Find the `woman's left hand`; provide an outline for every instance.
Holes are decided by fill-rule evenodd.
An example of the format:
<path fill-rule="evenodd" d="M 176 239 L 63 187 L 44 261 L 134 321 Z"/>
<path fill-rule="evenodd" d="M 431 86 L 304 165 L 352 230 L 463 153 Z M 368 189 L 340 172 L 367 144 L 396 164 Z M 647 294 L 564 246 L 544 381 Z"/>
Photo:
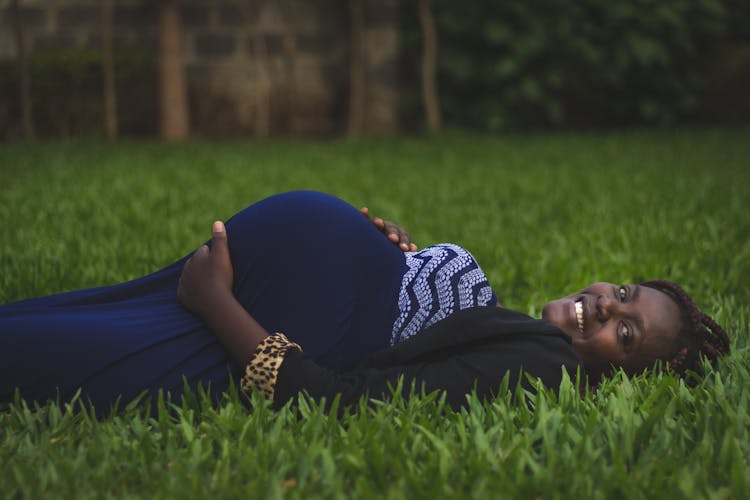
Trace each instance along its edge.
<path fill-rule="evenodd" d="M 185 264 L 179 280 L 177 295 L 180 301 L 187 309 L 204 318 L 214 310 L 218 301 L 226 300 L 227 295 L 232 296 L 233 270 L 229 252 L 226 229 L 222 221 L 217 221 L 213 224 L 212 233 L 212 244 L 210 249 L 207 244 L 199 247 Z"/>
<path fill-rule="evenodd" d="M 388 221 L 381 218 L 377 218 L 371 219 L 368 208 L 363 206 L 359 211 L 369 220 L 392 242 L 398 246 L 402 251 L 407 252 L 409 251 L 413 252 L 417 250 L 417 246 L 412 242 L 409 233 L 405 230 L 391 221 Z"/>

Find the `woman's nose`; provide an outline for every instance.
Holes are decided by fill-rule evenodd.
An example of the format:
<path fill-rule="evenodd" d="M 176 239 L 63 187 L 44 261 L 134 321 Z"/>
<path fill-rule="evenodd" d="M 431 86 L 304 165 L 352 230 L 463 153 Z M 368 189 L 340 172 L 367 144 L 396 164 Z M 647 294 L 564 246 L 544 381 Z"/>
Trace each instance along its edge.
<path fill-rule="evenodd" d="M 605 322 L 609 320 L 615 306 L 616 306 L 617 302 L 610 297 L 604 294 L 600 294 L 602 295 L 597 296 L 596 305 L 596 313 L 598 321 Z"/>

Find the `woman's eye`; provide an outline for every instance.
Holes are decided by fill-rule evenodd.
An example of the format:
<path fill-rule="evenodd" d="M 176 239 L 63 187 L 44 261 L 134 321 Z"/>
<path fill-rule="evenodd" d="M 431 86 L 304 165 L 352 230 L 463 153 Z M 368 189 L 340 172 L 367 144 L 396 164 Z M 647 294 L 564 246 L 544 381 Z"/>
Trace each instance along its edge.
<path fill-rule="evenodd" d="M 620 301 L 623 302 L 626 300 L 627 296 L 627 290 L 626 288 L 621 286 L 618 290 Z"/>
<path fill-rule="evenodd" d="M 626 345 L 628 345 L 632 339 L 632 336 L 628 326 L 623 324 L 621 335 L 623 343 Z"/>

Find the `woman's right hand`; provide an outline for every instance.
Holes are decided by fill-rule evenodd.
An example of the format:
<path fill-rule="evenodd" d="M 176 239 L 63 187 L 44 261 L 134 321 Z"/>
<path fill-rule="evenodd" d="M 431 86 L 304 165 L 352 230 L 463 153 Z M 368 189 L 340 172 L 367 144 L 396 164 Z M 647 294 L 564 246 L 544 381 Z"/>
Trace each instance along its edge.
<path fill-rule="evenodd" d="M 205 319 L 217 308 L 217 301 L 226 300 L 227 296 L 232 297 L 233 270 L 229 252 L 226 229 L 222 221 L 217 221 L 213 224 L 211 249 L 206 244 L 199 247 L 185 264 L 179 280 L 177 294 L 180 301 L 187 309 Z"/>
<path fill-rule="evenodd" d="M 412 243 L 409 233 L 405 230 L 391 221 L 388 221 L 377 217 L 373 219 L 370 218 L 369 209 L 366 207 L 361 207 L 360 212 L 369 220 L 392 242 L 398 246 L 402 251 L 407 252 L 409 251 L 413 252 L 417 250 L 416 244 Z"/>

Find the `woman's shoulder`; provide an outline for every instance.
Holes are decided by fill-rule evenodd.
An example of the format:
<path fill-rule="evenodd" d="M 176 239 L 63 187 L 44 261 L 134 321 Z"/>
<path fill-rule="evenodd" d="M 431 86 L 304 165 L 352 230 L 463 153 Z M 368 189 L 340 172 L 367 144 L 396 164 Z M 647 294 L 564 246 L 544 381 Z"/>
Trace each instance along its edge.
<path fill-rule="evenodd" d="M 545 321 L 533 318 L 525 314 L 500 307 L 488 306 L 480 306 L 461 310 L 427 328 L 418 335 L 370 357 L 370 363 L 381 364 L 404 363 L 432 356 L 443 356 L 447 353 L 481 349 L 491 346 L 506 346 L 514 344 L 537 345 L 541 349 L 562 353 L 562 357 L 571 362 L 577 363 L 577 359 L 573 353 L 569 337 L 556 327 Z"/>
<path fill-rule="evenodd" d="M 498 307 L 477 307 L 461 311 L 425 330 L 420 335 L 371 356 L 363 367 L 373 369 L 388 369 L 398 367 L 413 367 L 425 375 L 427 381 L 434 388 L 450 388 L 460 379 L 468 382 L 465 388 L 454 392 L 460 399 L 475 383 L 478 394 L 496 393 L 500 383 L 505 377 L 509 377 L 509 387 L 515 387 L 520 380 L 527 387 L 528 381 L 519 374 L 524 373 L 538 379 L 546 386 L 552 388 L 558 387 L 565 371 L 573 379 L 582 364 L 572 349 L 570 339 L 561 331 L 545 321 L 536 319 L 522 313 Z M 430 372 L 429 367 L 440 367 Z"/>

